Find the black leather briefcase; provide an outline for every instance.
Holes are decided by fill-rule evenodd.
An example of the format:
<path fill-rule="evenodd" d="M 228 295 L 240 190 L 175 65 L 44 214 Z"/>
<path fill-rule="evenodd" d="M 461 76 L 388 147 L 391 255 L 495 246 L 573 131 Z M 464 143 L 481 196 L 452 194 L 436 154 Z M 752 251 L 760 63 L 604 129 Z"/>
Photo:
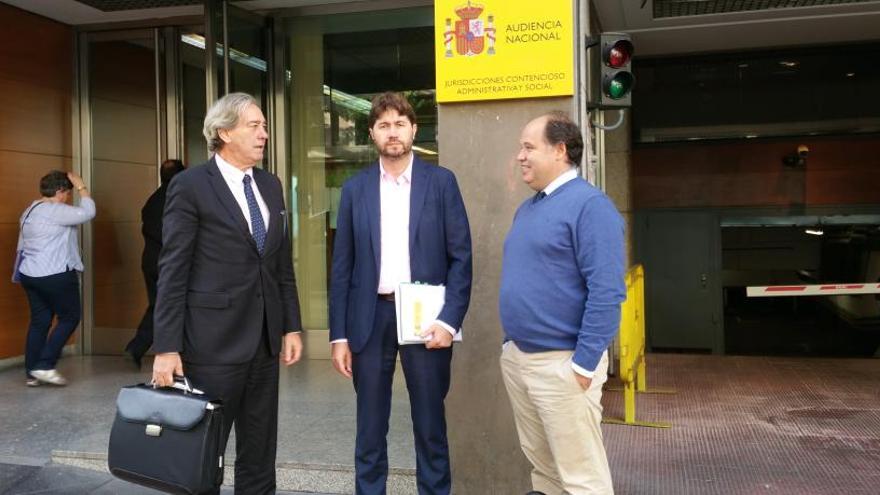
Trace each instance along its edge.
<path fill-rule="evenodd" d="M 216 489 L 222 483 L 224 467 L 222 437 L 223 422 L 221 402 L 211 400 L 199 391 L 191 388 L 188 383 L 181 385 L 176 383 L 174 388 L 154 388 L 148 384 L 140 384 L 122 388 L 117 399 L 117 412 L 111 431 L 108 452 L 108 465 L 111 473 L 121 479 L 168 493 L 181 494 L 197 494 Z"/>

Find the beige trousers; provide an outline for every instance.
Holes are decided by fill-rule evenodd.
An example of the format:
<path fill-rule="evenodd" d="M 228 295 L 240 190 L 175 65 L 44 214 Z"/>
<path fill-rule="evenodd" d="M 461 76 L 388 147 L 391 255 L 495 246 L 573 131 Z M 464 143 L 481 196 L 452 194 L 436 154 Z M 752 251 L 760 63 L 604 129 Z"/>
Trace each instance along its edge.
<path fill-rule="evenodd" d="M 600 427 L 602 414 L 601 397 L 603 384 L 607 378 L 608 357 L 606 352 L 601 359 L 588 390 L 583 390 L 578 383 L 571 367 L 573 351 L 552 351 L 536 353 L 526 353 L 519 350 L 513 342 L 507 342 L 501 356 L 501 368 L 513 411 L 522 450 L 533 466 L 531 477 L 533 489 L 549 495 L 613 494 L 613 487 Z"/>

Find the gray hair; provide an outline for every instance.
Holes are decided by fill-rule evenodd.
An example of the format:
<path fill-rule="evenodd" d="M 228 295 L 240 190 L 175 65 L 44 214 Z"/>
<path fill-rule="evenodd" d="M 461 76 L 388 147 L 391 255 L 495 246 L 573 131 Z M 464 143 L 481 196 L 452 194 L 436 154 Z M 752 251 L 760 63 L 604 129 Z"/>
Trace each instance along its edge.
<path fill-rule="evenodd" d="M 255 98 L 249 94 L 239 92 L 228 94 L 217 100 L 210 108 L 207 112 L 204 122 L 203 133 L 207 141 L 209 151 L 214 152 L 218 151 L 223 147 L 224 143 L 219 136 L 219 131 L 225 129 L 233 129 L 237 124 L 242 113 L 251 105 L 259 106 Z"/>

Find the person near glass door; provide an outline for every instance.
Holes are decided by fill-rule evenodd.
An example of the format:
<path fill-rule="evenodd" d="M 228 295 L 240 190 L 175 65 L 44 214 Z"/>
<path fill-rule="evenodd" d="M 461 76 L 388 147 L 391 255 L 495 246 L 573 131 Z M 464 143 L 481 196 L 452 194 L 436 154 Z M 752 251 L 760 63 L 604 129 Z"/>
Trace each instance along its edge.
<path fill-rule="evenodd" d="M 18 258 L 14 270 L 27 296 L 30 312 L 30 321 L 27 334 L 25 354 L 26 384 L 31 387 L 46 384 L 62 386 L 67 384 L 67 380 L 56 368 L 64 346 L 79 324 L 81 317 L 81 307 L 79 274 L 83 269 L 77 234 L 78 226 L 94 218 L 96 211 L 95 204 L 81 177 L 75 173 L 54 170 L 42 177 L 39 184 L 40 198 L 32 202 L 21 215 L 18 245 Z M 69 205 L 74 190 L 80 195 L 79 204 Z M 51 322 L 58 318 L 53 330 Z"/>
<path fill-rule="evenodd" d="M 168 159 L 161 164 L 160 171 L 161 186 L 149 196 L 141 211 L 142 225 L 142 233 L 144 240 L 144 248 L 141 261 L 141 266 L 146 286 L 148 298 L 148 305 L 138 327 L 135 335 L 126 346 L 125 351 L 139 369 L 144 355 L 152 345 L 153 339 L 153 316 L 156 298 L 156 287 L 158 279 L 158 259 L 162 244 L 162 219 L 168 185 L 173 177 L 186 168 L 182 161 L 178 159 Z"/>
<path fill-rule="evenodd" d="M 205 115 L 203 132 L 213 156 L 205 163 L 182 171 L 169 185 L 163 221 L 163 242 L 160 254 L 155 314 L 153 384 L 162 387 L 174 385 L 174 375 L 184 375 L 207 395 L 223 401 L 223 442 L 224 446 L 234 425 L 236 443 L 235 494 L 275 494 L 280 362 L 288 366 L 300 360 L 303 349 L 300 312 L 282 183 L 276 176 L 260 167 L 269 136 L 266 119 L 256 99 L 245 93 L 229 93 L 215 102 Z"/>

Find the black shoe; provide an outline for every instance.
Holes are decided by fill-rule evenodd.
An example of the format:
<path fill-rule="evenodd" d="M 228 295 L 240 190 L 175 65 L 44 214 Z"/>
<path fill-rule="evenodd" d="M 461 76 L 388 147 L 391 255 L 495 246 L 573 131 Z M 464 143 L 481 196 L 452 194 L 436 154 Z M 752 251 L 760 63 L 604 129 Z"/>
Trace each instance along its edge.
<path fill-rule="evenodd" d="M 547 495 L 542 492 L 538 491 L 531 491 L 526 494 L 527 495 Z"/>

